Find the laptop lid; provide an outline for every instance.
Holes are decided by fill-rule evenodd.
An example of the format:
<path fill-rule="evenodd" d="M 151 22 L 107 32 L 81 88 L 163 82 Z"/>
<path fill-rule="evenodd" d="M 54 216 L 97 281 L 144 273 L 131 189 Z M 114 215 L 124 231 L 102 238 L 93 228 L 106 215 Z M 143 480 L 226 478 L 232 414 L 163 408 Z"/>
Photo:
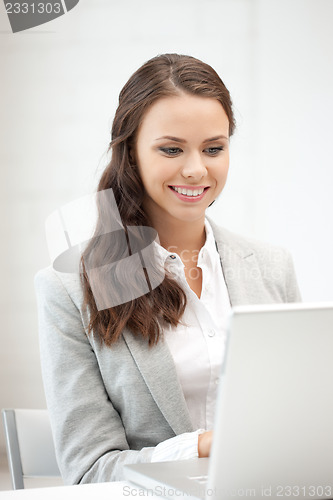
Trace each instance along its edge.
<path fill-rule="evenodd" d="M 169 463 L 167 468 L 169 479 L 163 478 L 163 485 L 167 484 L 176 491 L 182 490 L 179 477 L 183 477 L 189 492 L 188 479 L 194 477 L 189 498 L 216 498 L 223 500 L 247 497 L 262 498 L 266 497 L 275 498 L 330 499 L 333 495 L 333 304 L 284 304 L 280 305 L 238 307 L 233 309 L 230 317 L 227 352 L 222 368 L 216 412 L 213 445 L 209 463 L 208 480 L 203 494 L 201 477 L 194 468 L 203 460 Z M 141 464 L 140 480 L 136 474 L 135 482 L 144 486 L 151 477 L 150 471 L 156 464 Z M 127 468 L 127 477 L 131 480 L 131 470 Z M 193 473 L 188 469 L 193 466 Z"/>

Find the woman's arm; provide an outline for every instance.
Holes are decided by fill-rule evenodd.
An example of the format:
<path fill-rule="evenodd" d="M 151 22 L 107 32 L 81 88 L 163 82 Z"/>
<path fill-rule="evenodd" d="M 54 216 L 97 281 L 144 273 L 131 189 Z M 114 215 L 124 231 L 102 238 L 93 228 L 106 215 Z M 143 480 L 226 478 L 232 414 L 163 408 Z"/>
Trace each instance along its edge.
<path fill-rule="evenodd" d="M 99 364 L 92 345 L 86 333 L 79 308 L 56 273 L 51 269 L 40 271 L 36 276 L 35 283 L 38 304 L 41 362 L 44 386 L 54 437 L 57 458 L 64 481 L 68 484 L 109 481 L 123 479 L 123 465 L 133 463 L 151 461 L 155 450 L 161 459 L 190 458 L 198 455 L 198 433 L 188 433 L 169 439 L 156 446 L 144 446 L 140 449 L 130 449 L 125 429 L 118 410 L 114 406 L 106 390 Z M 147 408 L 147 427 L 150 422 L 149 408 Z M 151 435 L 160 433 L 158 428 L 151 430 Z"/>
<path fill-rule="evenodd" d="M 146 447 L 139 451 L 129 450 L 125 432 L 120 416 L 113 406 L 106 392 L 95 354 L 84 329 L 80 313 L 56 273 L 42 271 L 35 277 L 35 282 L 38 304 L 41 362 L 46 398 L 52 426 L 58 463 L 65 483 L 94 482 L 117 480 L 122 479 L 122 466 L 126 463 L 150 461 L 154 447 Z"/>

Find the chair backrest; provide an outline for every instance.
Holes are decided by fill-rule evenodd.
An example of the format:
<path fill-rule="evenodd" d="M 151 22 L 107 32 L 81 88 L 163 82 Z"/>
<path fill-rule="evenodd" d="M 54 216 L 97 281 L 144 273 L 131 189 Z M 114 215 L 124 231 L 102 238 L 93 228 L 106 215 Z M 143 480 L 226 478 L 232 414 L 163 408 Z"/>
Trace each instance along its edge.
<path fill-rule="evenodd" d="M 9 466 L 13 487 L 13 489 L 24 489 L 24 477 L 60 477 L 60 472 L 56 460 L 53 440 L 49 418 L 47 410 L 7 409 L 3 409 L 2 412 L 5 432 L 7 452 Z"/>

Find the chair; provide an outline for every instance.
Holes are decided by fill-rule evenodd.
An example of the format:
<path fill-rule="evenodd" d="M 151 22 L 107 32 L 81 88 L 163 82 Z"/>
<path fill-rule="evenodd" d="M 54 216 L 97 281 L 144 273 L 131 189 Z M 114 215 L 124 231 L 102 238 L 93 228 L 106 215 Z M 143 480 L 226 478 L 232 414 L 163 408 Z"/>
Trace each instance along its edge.
<path fill-rule="evenodd" d="M 53 440 L 49 418 L 47 410 L 7 409 L 3 409 L 2 412 L 6 441 L 7 454 L 13 489 L 24 489 L 24 478 L 31 477 L 60 477 L 60 472 L 56 460 Z"/>

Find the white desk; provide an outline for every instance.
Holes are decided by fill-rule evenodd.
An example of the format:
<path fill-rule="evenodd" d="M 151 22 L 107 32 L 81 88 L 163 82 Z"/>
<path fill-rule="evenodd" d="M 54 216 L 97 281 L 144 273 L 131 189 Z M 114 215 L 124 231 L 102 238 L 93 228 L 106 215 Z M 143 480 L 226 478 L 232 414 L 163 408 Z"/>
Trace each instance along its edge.
<path fill-rule="evenodd" d="M 161 496 L 153 496 L 151 492 L 145 491 L 138 487 L 126 482 L 111 482 L 107 483 L 101 483 L 70 486 L 62 486 L 47 488 L 38 488 L 9 491 L 0 491 L 0 500 L 90 500 L 94 499 L 99 500 L 122 500 L 130 498 L 140 498 L 157 499 L 161 500 Z"/>

